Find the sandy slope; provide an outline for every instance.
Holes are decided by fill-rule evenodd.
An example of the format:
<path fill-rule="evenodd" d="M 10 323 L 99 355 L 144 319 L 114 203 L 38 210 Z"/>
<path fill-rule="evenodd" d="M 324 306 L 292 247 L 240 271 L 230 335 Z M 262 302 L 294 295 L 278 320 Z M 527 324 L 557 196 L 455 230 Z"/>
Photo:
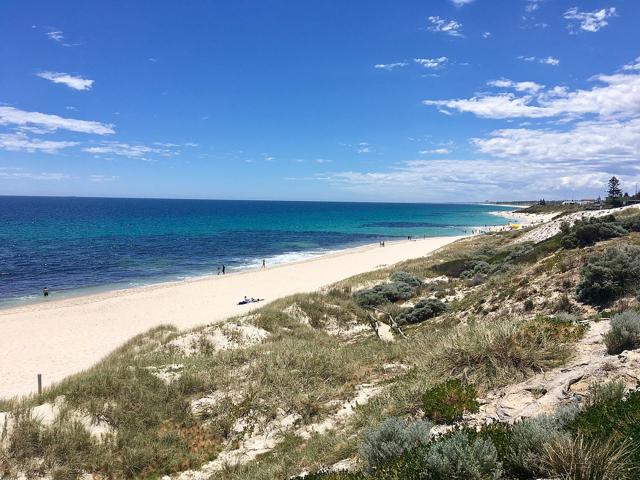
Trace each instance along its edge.
<path fill-rule="evenodd" d="M 388 242 L 385 248 L 374 245 L 352 249 L 302 262 L 224 276 L 218 276 L 176 283 L 171 283 L 46 302 L 0 311 L 0 398 L 31 393 L 36 387 L 37 374 L 42 372 L 44 385 L 59 381 L 69 375 L 88 368 L 132 337 L 160 324 L 172 324 L 182 329 L 209 323 L 249 311 L 252 307 L 236 305 L 244 295 L 271 300 L 294 293 L 316 290 L 323 286 L 356 274 L 411 258 L 423 256 L 455 240 L 460 237 L 439 237 L 416 241 Z"/>

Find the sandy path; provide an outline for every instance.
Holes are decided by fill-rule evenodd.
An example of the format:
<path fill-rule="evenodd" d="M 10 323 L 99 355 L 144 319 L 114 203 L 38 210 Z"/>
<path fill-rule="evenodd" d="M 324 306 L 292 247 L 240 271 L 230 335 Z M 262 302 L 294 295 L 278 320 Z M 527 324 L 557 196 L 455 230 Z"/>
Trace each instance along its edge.
<path fill-rule="evenodd" d="M 170 283 L 39 303 L 0 311 L 0 398 L 31 393 L 37 388 L 36 379 L 38 373 L 42 373 L 45 386 L 90 367 L 130 338 L 160 324 L 171 324 L 183 329 L 213 322 L 249 311 L 251 307 L 236 305 L 244 295 L 271 300 L 298 292 L 308 292 L 359 273 L 373 270 L 382 265 L 390 265 L 406 259 L 421 257 L 461 237 L 438 237 L 415 241 L 388 242 L 385 248 L 373 245 L 351 249 L 305 261 L 259 270 L 174 283 Z"/>

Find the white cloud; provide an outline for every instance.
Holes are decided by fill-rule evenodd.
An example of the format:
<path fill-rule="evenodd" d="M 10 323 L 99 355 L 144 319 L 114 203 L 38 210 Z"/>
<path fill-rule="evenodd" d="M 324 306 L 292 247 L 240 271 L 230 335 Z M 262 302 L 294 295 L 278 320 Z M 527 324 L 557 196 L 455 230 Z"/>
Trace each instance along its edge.
<path fill-rule="evenodd" d="M 22 179 L 44 181 L 57 181 L 69 178 L 67 174 L 51 172 L 26 172 L 19 168 L 8 168 L 0 168 L 0 180 L 5 179 L 13 180 L 18 179 Z"/>
<path fill-rule="evenodd" d="M 491 37 L 492 35 L 492 33 L 488 31 L 486 31 L 482 34 L 483 38 L 487 39 Z"/>
<path fill-rule="evenodd" d="M 74 76 L 69 74 L 56 72 L 45 71 L 35 74 L 38 76 L 54 83 L 66 85 L 70 88 L 77 90 L 90 90 L 95 80 L 86 79 L 78 76 Z"/>
<path fill-rule="evenodd" d="M 544 88 L 544 85 L 529 81 L 517 82 L 507 79 L 502 79 L 498 80 L 489 81 L 487 85 L 500 88 L 511 88 L 517 91 L 522 92 L 528 92 L 535 93 Z"/>
<path fill-rule="evenodd" d="M 361 154 L 366 153 L 371 153 L 375 151 L 368 142 L 360 142 L 357 148 L 357 152 Z"/>
<path fill-rule="evenodd" d="M 457 7 L 461 7 L 465 5 L 467 5 L 473 2 L 475 0 L 451 0 L 452 3 Z"/>
<path fill-rule="evenodd" d="M 150 160 L 150 157 L 157 156 L 168 157 L 177 155 L 178 152 L 166 147 L 152 147 L 140 144 L 131 144 L 112 141 L 114 142 L 104 142 L 97 146 L 84 148 L 83 151 L 99 156 L 108 156 L 113 155 L 142 160 Z"/>
<path fill-rule="evenodd" d="M 447 148 L 436 148 L 438 149 L 427 150 L 423 150 L 419 151 L 419 155 L 435 154 L 439 155 L 448 154 L 452 152 Z"/>
<path fill-rule="evenodd" d="M 115 181 L 120 178 L 118 176 L 110 175 L 94 174 L 89 176 L 89 181 L 97 183 L 110 182 Z"/>
<path fill-rule="evenodd" d="M 480 117 L 501 119 L 522 117 L 529 118 L 539 118 L 562 117 L 566 120 L 574 119 L 590 114 L 605 117 L 627 117 L 640 114 L 640 75 L 633 73 L 620 73 L 611 75 L 597 75 L 591 79 L 600 84 L 588 90 L 582 89 L 571 91 L 564 87 L 555 87 L 534 92 L 530 90 L 526 95 L 517 96 L 512 93 L 484 94 L 465 99 L 437 100 L 425 100 L 424 104 L 438 107 L 443 113 L 450 114 L 455 111 L 472 113 Z"/>
<path fill-rule="evenodd" d="M 549 57 L 539 59 L 540 63 L 546 64 L 554 66 L 558 66 L 560 63 L 559 59 L 556 58 L 551 56 L 547 56 Z"/>
<path fill-rule="evenodd" d="M 589 32 L 596 32 L 608 25 L 608 19 L 611 17 L 616 16 L 616 7 L 605 8 L 588 12 L 580 11 L 576 6 L 567 10 L 564 14 L 564 18 L 571 21 L 570 26 L 572 28 L 576 22 L 581 30 Z"/>
<path fill-rule="evenodd" d="M 460 190 L 465 192 L 465 198 L 471 201 L 482 201 L 488 198 L 530 199 L 544 197 L 571 198 L 578 190 L 580 196 L 586 192 L 595 195 L 601 192 L 611 174 L 610 169 L 595 167 L 588 169 L 581 165 L 563 165 L 560 178 L 557 164 L 552 164 L 519 160 L 489 159 L 467 160 L 441 159 L 437 160 L 414 160 L 400 163 L 381 171 L 350 171 L 336 172 L 315 177 L 317 181 L 327 182 L 339 188 L 373 198 L 381 198 L 415 200 L 429 200 L 458 199 Z M 640 176 L 636 174 L 620 175 L 628 184 Z"/>
<path fill-rule="evenodd" d="M 49 29 L 45 34 L 51 40 L 56 42 L 65 47 L 72 47 L 80 45 L 78 44 L 74 44 L 65 42 L 65 38 L 64 33 L 60 30 L 53 29 Z M 31 28 L 37 28 L 35 25 Z"/>
<path fill-rule="evenodd" d="M 36 126 L 53 131 L 60 129 L 83 133 L 102 135 L 110 134 L 114 133 L 113 126 L 99 122 L 64 118 L 59 116 L 35 112 L 30 112 L 21 110 L 8 106 L 0 106 L 0 125 Z"/>
<path fill-rule="evenodd" d="M 540 6 L 541 0 L 528 0 L 528 1 L 525 7 L 525 11 L 528 13 L 532 13 L 537 10 L 538 10 Z"/>
<path fill-rule="evenodd" d="M 444 56 L 436 58 L 414 58 L 414 62 L 419 64 L 426 68 L 435 69 L 439 68 L 447 62 L 448 58 Z"/>
<path fill-rule="evenodd" d="M 377 69 L 391 70 L 408 66 L 408 62 L 394 62 L 396 63 L 384 64 L 378 64 L 374 65 L 374 68 Z"/>
<path fill-rule="evenodd" d="M 454 20 L 449 20 L 443 19 L 438 16 L 431 16 L 427 19 L 429 23 L 428 30 L 434 32 L 439 32 L 458 37 L 462 37 L 463 35 L 461 31 L 462 29 L 462 24 L 457 22 Z"/>
<path fill-rule="evenodd" d="M 448 113 L 452 111 L 469 112 L 483 118 L 507 119 L 521 117 L 528 119 L 554 118 L 543 127 L 523 121 L 518 128 L 507 128 L 496 130 L 484 137 L 470 139 L 478 153 L 491 157 L 504 168 L 504 172 L 492 170 L 494 166 L 487 164 L 487 171 L 493 171 L 504 189 L 506 185 L 534 193 L 545 194 L 545 190 L 592 192 L 600 193 L 608 178 L 613 174 L 622 178 L 629 184 L 640 180 L 640 168 L 637 163 L 640 149 L 640 70 L 632 63 L 623 67 L 622 73 L 595 76 L 592 80 L 598 83 L 591 88 L 571 90 L 565 86 L 544 87 L 534 82 L 515 82 L 505 79 L 489 82 L 493 86 L 513 89 L 517 92 L 500 92 L 496 94 L 482 94 L 466 99 L 424 102 L 429 105 L 434 105 Z M 527 179 L 532 185 L 511 183 L 513 178 Z M 527 168 L 529 172 L 521 173 L 518 168 Z M 482 184 L 482 178 L 475 179 Z M 457 172 L 463 176 L 467 172 Z M 425 171 L 424 165 L 419 171 Z"/>
<path fill-rule="evenodd" d="M 634 62 L 634 63 L 627 64 L 623 66 L 623 70 L 628 71 L 640 71 L 640 57 L 637 57 Z"/>
<path fill-rule="evenodd" d="M 522 56 L 517 57 L 523 61 L 530 62 L 537 62 L 543 64 L 554 66 L 558 66 L 560 64 L 560 60 L 554 57 L 550 56 L 540 58 L 533 56 L 527 56 L 529 57 Z"/>
<path fill-rule="evenodd" d="M 17 133 L 15 134 L 0 134 L 0 149 L 11 151 L 42 152 L 45 153 L 57 153 L 59 150 L 77 145 L 77 142 L 57 141 L 33 139 L 22 133 Z"/>
<path fill-rule="evenodd" d="M 523 128 L 497 130 L 491 133 L 488 138 L 476 138 L 471 141 L 480 152 L 501 158 L 515 158 L 532 161 L 585 163 L 606 166 L 615 162 L 620 167 L 625 163 L 636 164 L 640 150 L 640 117 L 625 121 L 596 121 L 580 122 L 568 129 L 563 131 L 527 129 Z"/>
<path fill-rule="evenodd" d="M 52 31 L 50 31 L 46 33 L 47 37 L 52 40 L 57 42 L 60 43 L 64 40 L 64 36 L 62 31 L 56 30 Z"/>

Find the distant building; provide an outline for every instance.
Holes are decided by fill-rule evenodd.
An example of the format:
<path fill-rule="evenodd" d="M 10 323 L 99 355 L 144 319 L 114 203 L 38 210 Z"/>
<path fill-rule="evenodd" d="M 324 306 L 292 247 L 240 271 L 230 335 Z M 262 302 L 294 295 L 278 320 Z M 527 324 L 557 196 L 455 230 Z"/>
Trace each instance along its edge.
<path fill-rule="evenodd" d="M 587 205 L 595 203 L 596 201 L 592 199 L 583 199 L 579 200 L 568 200 L 562 201 L 562 205 Z"/>

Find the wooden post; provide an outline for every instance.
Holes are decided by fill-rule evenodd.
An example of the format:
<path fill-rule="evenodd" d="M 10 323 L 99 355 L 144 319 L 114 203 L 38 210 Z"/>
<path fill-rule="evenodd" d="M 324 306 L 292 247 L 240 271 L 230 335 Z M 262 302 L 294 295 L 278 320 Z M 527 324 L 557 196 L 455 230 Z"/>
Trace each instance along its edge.
<path fill-rule="evenodd" d="M 38 374 L 37 376 L 38 388 L 38 395 L 41 395 L 42 393 L 42 374 Z"/>

